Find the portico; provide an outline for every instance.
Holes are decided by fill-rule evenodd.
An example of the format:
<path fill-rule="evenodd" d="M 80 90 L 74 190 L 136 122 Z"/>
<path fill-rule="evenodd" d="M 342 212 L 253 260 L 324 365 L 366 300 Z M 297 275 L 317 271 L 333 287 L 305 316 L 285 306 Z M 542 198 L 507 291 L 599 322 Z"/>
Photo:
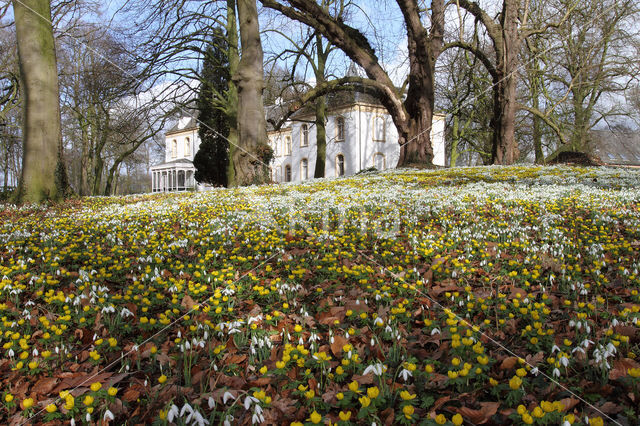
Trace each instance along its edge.
<path fill-rule="evenodd" d="M 152 179 L 152 192 L 185 191 L 196 189 L 196 183 L 194 178 L 195 168 L 190 160 L 181 159 L 175 161 L 167 162 L 160 164 L 151 167 L 150 171 Z"/>

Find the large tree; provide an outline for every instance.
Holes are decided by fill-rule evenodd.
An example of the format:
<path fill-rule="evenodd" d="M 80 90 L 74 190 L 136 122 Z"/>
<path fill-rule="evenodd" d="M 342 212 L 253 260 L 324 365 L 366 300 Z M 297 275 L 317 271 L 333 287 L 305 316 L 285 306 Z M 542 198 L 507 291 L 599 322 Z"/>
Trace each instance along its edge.
<path fill-rule="evenodd" d="M 50 199 L 58 199 L 64 196 L 66 189 L 66 174 L 62 157 L 62 147 L 56 53 L 51 20 L 51 11 L 49 0 L 13 0 L 13 7 L 15 20 L 22 91 L 24 96 L 23 153 L 22 173 L 17 195 L 17 202 L 40 202 Z"/>
<path fill-rule="evenodd" d="M 366 72 L 367 78 L 349 77 L 324 82 L 308 92 L 299 102 L 298 106 L 303 103 L 345 84 L 367 84 L 377 89 L 380 100 L 391 116 L 398 131 L 401 149 L 398 166 L 432 166 L 433 151 L 430 139 L 434 104 L 434 84 L 435 64 L 443 46 L 444 24 L 444 0 L 432 0 L 429 9 L 422 8 L 416 0 L 396 0 L 403 17 L 406 29 L 409 61 L 409 75 L 405 83 L 405 87 L 397 88 L 383 67 L 370 43 L 361 31 L 349 25 L 340 17 L 334 17 L 314 1 L 302 0 L 260 0 L 264 6 L 277 10 L 290 18 L 304 23 L 317 30 L 331 42 L 342 50 Z M 429 20 L 429 30 L 423 24 L 424 20 Z"/>
<path fill-rule="evenodd" d="M 333 77 L 329 61 L 331 55 L 336 49 L 319 31 L 303 25 L 299 35 L 295 37 L 290 25 L 285 24 L 285 29 L 277 29 L 271 30 L 285 39 L 290 46 L 278 53 L 274 60 L 285 59 L 292 63 L 291 70 L 282 89 L 294 92 L 301 86 L 306 90 L 312 89 L 316 86 L 323 85 Z M 314 106 L 316 135 L 316 157 L 314 173 L 314 178 L 324 178 L 325 172 L 327 135 L 326 134 L 327 110 L 327 95 L 316 97 Z M 319 4 L 321 8 L 339 19 L 343 19 L 346 12 L 346 0 L 320 0 Z M 312 74 L 309 80 L 307 73 L 308 68 Z M 299 73 L 300 68 L 305 71 Z M 313 83 L 307 82 L 313 79 Z M 297 78 L 300 73 L 301 78 Z"/>
<path fill-rule="evenodd" d="M 229 162 L 229 143 L 226 137 L 230 128 L 229 118 L 220 108 L 216 108 L 216 94 L 228 91 L 230 78 L 227 41 L 222 30 L 216 29 L 213 34 L 212 43 L 206 51 L 202 66 L 200 87 L 197 101 L 198 117 L 200 124 L 199 128 L 200 146 L 194 158 L 194 165 L 196 169 L 195 178 L 198 182 L 207 183 L 217 186 L 228 186 L 227 170 Z"/>
<path fill-rule="evenodd" d="M 492 148 L 492 163 L 497 164 L 511 164 L 518 158 L 518 146 L 515 138 L 517 102 L 517 85 L 519 76 L 520 58 L 520 52 L 524 41 L 532 35 L 546 33 L 550 28 L 560 25 L 572 11 L 575 4 L 564 10 L 557 11 L 556 15 L 562 16 L 559 21 L 554 21 L 552 16 L 546 23 L 539 26 L 531 25 L 530 16 L 531 1 L 513 0 L 502 0 L 500 11 L 495 17 L 480 6 L 478 2 L 469 0 L 457 0 L 458 5 L 471 13 L 476 21 L 482 23 L 492 44 L 493 51 L 491 55 L 474 45 L 461 40 L 448 44 L 447 47 L 458 47 L 468 50 L 479 58 L 492 76 L 493 84 L 493 111 L 492 126 L 494 130 Z"/>
<path fill-rule="evenodd" d="M 232 155 L 236 184 L 245 185 L 267 182 L 268 178 L 268 164 L 272 156 L 272 151 L 268 143 L 262 95 L 264 87 L 263 72 L 263 52 L 260 37 L 256 0 L 237 0 L 237 6 L 242 52 L 237 71 L 232 78 L 238 89 L 238 109 L 237 113 L 238 145 Z"/>

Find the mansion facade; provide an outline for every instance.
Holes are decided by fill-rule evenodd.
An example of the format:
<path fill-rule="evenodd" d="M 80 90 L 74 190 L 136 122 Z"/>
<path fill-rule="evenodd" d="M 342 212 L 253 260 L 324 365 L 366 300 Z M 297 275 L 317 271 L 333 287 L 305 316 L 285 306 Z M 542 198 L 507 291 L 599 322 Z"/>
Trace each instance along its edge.
<path fill-rule="evenodd" d="M 326 137 L 325 166 L 325 177 L 329 178 L 353 175 L 360 171 L 374 167 L 379 170 L 396 167 L 400 153 L 397 130 L 390 116 L 385 108 L 356 92 L 353 101 L 336 106 L 329 105 L 325 127 Z M 273 182 L 297 182 L 313 178 L 317 153 L 315 115 L 311 112 L 303 112 L 292 119 L 279 130 L 268 131 L 269 142 L 274 152 L 274 157 L 270 165 L 270 177 Z M 445 166 L 444 115 L 434 114 L 431 135 L 431 140 L 434 153 L 433 165 Z"/>
<path fill-rule="evenodd" d="M 353 175 L 360 171 L 374 167 L 379 170 L 395 167 L 399 159 L 400 149 L 397 131 L 389 114 L 373 97 L 356 91 L 346 98 L 328 100 L 326 128 L 325 178 Z M 312 110 L 301 109 L 278 130 L 268 130 L 269 143 L 274 153 L 269 169 L 271 181 L 276 183 L 287 182 L 297 182 L 313 178 L 316 158 L 316 135 L 315 116 Z M 153 192 L 200 190 L 210 187 L 196 182 L 193 158 L 200 145 L 197 120 L 185 116 L 166 135 L 165 161 L 150 168 L 152 187 Z M 433 165 L 445 166 L 444 115 L 434 114 L 431 132 L 431 140 L 434 153 Z M 278 107 L 268 107 L 267 114 L 274 114 Z"/>

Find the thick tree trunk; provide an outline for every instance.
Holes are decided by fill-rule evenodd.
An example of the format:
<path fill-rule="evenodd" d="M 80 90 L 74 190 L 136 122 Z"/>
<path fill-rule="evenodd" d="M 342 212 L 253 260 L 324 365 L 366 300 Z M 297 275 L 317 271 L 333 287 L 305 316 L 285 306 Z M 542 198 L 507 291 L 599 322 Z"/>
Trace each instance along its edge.
<path fill-rule="evenodd" d="M 422 110 L 415 113 L 418 115 L 411 115 L 406 129 L 399 130 L 400 152 L 398 167 L 433 167 L 433 151 L 431 143 L 430 134 L 433 116 L 431 107 L 427 105 L 422 105 Z"/>
<path fill-rule="evenodd" d="M 233 157 L 236 185 L 243 185 L 257 184 L 266 182 L 268 178 L 266 159 L 270 157 L 268 153 L 269 147 L 267 140 L 266 125 L 262 100 L 262 93 L 264 88 L 263 75 L 263 54 L 260 37 L 256 4 L 255 0 L 238 0 L 237 5 L 242 52 L 237 72 L 233 77 L 238 89 L 238 147 L 234 150 Z"/>
<path fill-rule="evenodd" d="M 316 99 L 315 106 L 316 144 L 316 158 L 314 174 L 314 178 L 321 178 L 325 177 L 326 150 L 326 127 L 325 127 L 327 111 L 326 100 L 326 96 L 322 96 Z M 325 49 L 323 45 L 322 36 L 318 32 L 315 37 L 315 42 L 317 54 L 317 63 L 315 69 L 316 85 L 322 84 L 326 81 L 325 77 L 326 63 L 329 53 L 329 46 Z"/>
<path fill-rule="evenodd" d="M 460 155 L 458 151 L 459 139 L 460 138 L 459 133 L 459 114 L 455 113 L 453 117 L 452 136 L 452 140 L 450 152 L 450 167 L 456 167 L 458 157 Z M 458 110 L 457 109 L 457 102 L 455 105 L 454 111 Z"/>
<path fill-rule="evenodd" d="M 315 108 L 316 145 L 316 159 L 314 175 L 315 178 L 321 178 L 325 177 L 326 147 L 326 129 L 325 125 L 326 115 L 326 102 L 325 97 L 320 97 L 316 99 Z"/>
<path fill-rule="evenodd" d="M 382 105 L 386 108 L 398 130 L 400 149 L 399 167 L 406 166 L 432 167 L 433 152 L 430 137 L 434 100 L 434 80 L 435 64 L 443 46 L 445 0 L 432 0 L 430 9 L 431 13 L 431 28 L 427 31 L 422 22 L 423 11 L 416 0 L 395 0 L 403 15 L 407 33 L 410 67 L 408 92 L 405 100 L 379 62 L 374 50 L 362 33 L 326 13 L 315 1 L 301 0 L 288 0 L 289 7 L 273 0 L 260 0 L 264 6 L 277 10 L 291 18 L 304 23 L 318 30 L 334 45 L 343 50 L 345 54 L 364 69 L 369 80 L 359 82 L 375 87 L 378 92 Z"/>
<path fill-rule="evenodd" d="M 229 162 L 227 168 L 227 183 L 228 187 L 232 187 L 236 185 L 235 171 L 233 159 L 238 141 L 237 119 L 238 95 L 237 87 L 235 81 L 230 81 L 227 96 L 227 114 L 229 121 L 229 133 L 227 136 L 229 143 L 229 149 L 228 156 Z M 238 35 L 236 13 L 236 0 L 227 0 L 227 37 L 229 52 L 228 51 L 229 72 L 232 77 L 237 73 L 239 61 L 239 56 Z"/>
<path fill-rule="evenodd" d="M 496 92 L 494 99 L 499 104 L 493 108 L 498 115 L 493 122 L 496 124 L 493 151 L 493 164 L 513 164 L 517 158 L 517 147 L 515 139 L 515 117 L 517 108 L 516 99 L 516 89 L 518 69 L 518 56 L 521 44 L 521 40 L 518 28 L 518 12 L 519 0 L 503 0 L 502 18 L 502 37 L 493 37 L 499 44 L 496 50 L 497 60 L 498 84 L 493 87 Z"/>
<path fill-rule="evenodd" d="M 62 161 L 61 130 L 55 44 L 53 35 L 49 0 L 14 0 L 13 5 L 20 67 L 24 97 L 23 150 L 23 164 L 20 185 L 17 195 L 17 202 L 41 202 L 48 199 L 58 199 L 64 196 L 66 191 L 66 174 Z"/>

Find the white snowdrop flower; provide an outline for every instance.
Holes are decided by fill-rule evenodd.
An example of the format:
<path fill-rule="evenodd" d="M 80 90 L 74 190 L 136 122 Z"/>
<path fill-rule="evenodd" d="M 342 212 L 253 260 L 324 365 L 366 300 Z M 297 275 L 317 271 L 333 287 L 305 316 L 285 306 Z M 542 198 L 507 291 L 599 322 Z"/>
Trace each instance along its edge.
<path fill-rule="evenodd" d="M 107 409 L 104 414 L 103 419 L 104 420 L 108 421 L 110 420 L 114 420 L 114 416 L 112 412 L 111 411 Z"/>
<path fill-rule="evenodd" d="M 245 410 L 249 410 L 250 409 L 252 404 L 258 402 L 258 399 L 254 397 L 250 396 L 247 396 L 244 401 L 244 406 Z"/>
<path fill-rule="evenodd" d="M 588 339 L 584 339 L 580 344 L 586 348 L 587 348 L 591 345 L 589 344 L 594 344 L 594 342 Z"/>
<path fill-rule="evenodd" d="M 231 415 L 227 415 L 225 418 L 223 425 L 224 426 L 230 426 L 233 424 L 230 422 L 233 422 L 235 418 Z"/>
<path fill-rule="evenodd" d="M 375 340 L 372 336 L 370 343 L 370 344 L 372 347 L 375 346 Z"/>
<path fill-rule="evenodd" d="M 208 405 L 209 409 L 211 409 L 215 408 L 216 404 L 214 399 L 210 396 L 209 395 L 208 401 Z"/>
<path fill-rule="evenodd" d="M 223 403 L 226 404 L 229 399 L 234 400 L 236 399 L 233 394 L 228 391 L 224 393 L 223 398 Z"/>
<path fill-rule="evenodd" d="M 539 370 L 538 367 L 534 367 L 530 372 L 532 375 L 537 376 L 539 374 Z"/>
<path fill-rule="evenodd" d="M 581 347 L 579 346 L 575 348 L 572 351 L 572 353 L 578 352 L 582 352 L 580 353 L 585 354 L 585 350 Z"/>
<path fill-rule="evenodd" d="M 75 420 L 72 418 L 70 421 L 70 426 L 75 426 Z"/>
<path fill-rule="evenodd" d="M 378 376 L 382 375 L 384 371 L 384 365 L 381 363 L 378 363 L 370 365 L 364 370 L 363 375 L 366 375 L 371 372 Z"/>
<path fill-rule="evenodd" d="M 202 426 L 209 425 L 209 421 L 203 417 L 201 413 L 198 411 L 196 411 L 192 414 L 193 416 L 194 423 L 200 425 L 198 426 Z"/>
<path fill-rule="evenodd" d="M 174 418 L 177 416 L 179 416 L 179 408 L 174 404 L 173 403 L 167 415 L 167 419 L 169 423 L 173 422 Z"/>
<path fill-rule="evenodd" d="M 9 357 L 12 358 L 13 358 L 15 354 L 13 350 L 14 349 L 10 349 L 8 352 Z"/>
<path fill-rule="evenodd" d="M 554 368 L 553 373 L 552 371 L 552 376 L 556 377 L 560 377 L 561 373 L 559 369 L 558 368 Z"/>
<path fill-rule="evenodd" d="M 566 367 L 569 365 L 569 361 L 568 358 L 567 358 L 563 356 L 563 357 L 560 358 L 560 364 Z"/>
<path fill-rule="evenodd" d="M 434 328 L 431 332 L 431 334 L 432 336 L 436 334 L 440 334 L 441 333 L 439 329 L 438 328 Z"/>
<path fill-rule="evenodd" d="M 555 353 L 556 351 L 560 352 L 561 350 L 558 346 L 554 344 L 552 348 L 552 353 Z"/>
<path fill-rule="evenodd" d="M 85 420 L 88 424 L 91 420 L 91 416 L 90 413 L 87 413 L 85 417 Z"/>
<path fill-rule="evenodd" d="M 186 402 L 180 411 L 180 412 L 179 416 L 182 417 L 186 412 L 191 413 L 193 413 L 194 409 L 187 403 Z"/>
<path fill-rule="evenodd" d="M 33 356 L 37 357 L 39 353 L 37 349 L 38 348 L 34 348 L 32 354 L 33 352 Z"/>
<path fill-rule="evenodd" d="M 412 377 L 412 373 L 408 370 L 403 368 L 403 369 L 400 373 L 400 377 L 402 377 L 405 382 L 407 381 L 409 377 Z"/>
<path fill-rule="evenodd" d="M 615 317 L 612 321 L 612 326 L 614 327 L 618 325 L 619 323 L 617 319 Z"/>

